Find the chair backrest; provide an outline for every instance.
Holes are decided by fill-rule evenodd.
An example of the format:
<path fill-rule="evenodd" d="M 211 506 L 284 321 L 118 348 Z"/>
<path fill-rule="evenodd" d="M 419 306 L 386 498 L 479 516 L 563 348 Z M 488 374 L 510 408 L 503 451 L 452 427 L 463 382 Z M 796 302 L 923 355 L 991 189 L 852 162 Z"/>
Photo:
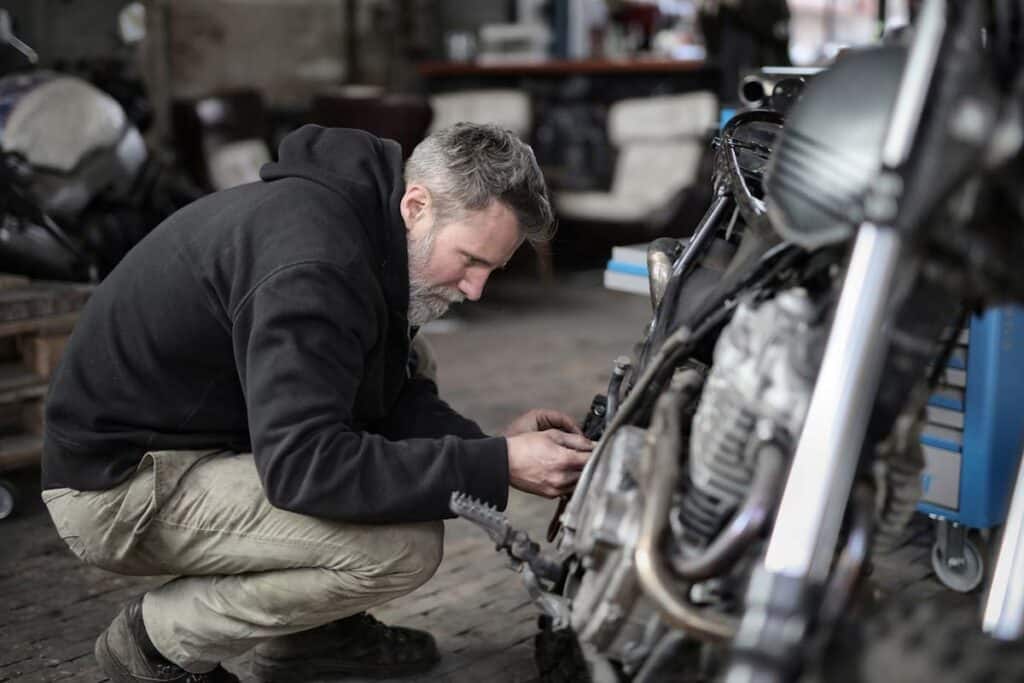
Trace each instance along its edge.
<path fill-rule="evenodd" d="M 609 107 L 608 126 L 609 137 L 613 144 L 619 147 L 633 142 L 656 141 L 679 138 L 700 138 L 716 125 L 718 118 L 717 98 L 711 92 L 695 92 L 682 94 L 623 99 L 615 102 Z"/>
<path fill-rule="evenodd" d="M 525 92 L 515 89 L 475 89 L 432 95 L 430 100 L 434 115 L 430 133 L 459 122 L 486 123 L 494 124 L 510 130 L 524 140 L 528 139 L 532 124 L 532 110 L 529 96 Z"/>
<path fill-rule="evenodd" d="M 704 146 L 699 141 L 682 139 L 659 142 L 638 142 L 627 145 L 620 151 L 616 164 L 611 193 L 618 197 L 628 198 L 631 202 L 650 211 L 656 210 L 672 199 L 675 194 L 698 180 L 696 176 Z"/>
<path fill-rule="evenodd" d="M 631 197 L 642 204 L 654 208 L 669 200 L 679 190 L 694 183 L 706 141 L 705 136 L 717 121 L 717 99 L 712 93 L 699 92 L 686 94 L 621 100 L 612 104 L 609 113 L 609 137 L 619 150 L 611 190 L 614 195 Z"/>

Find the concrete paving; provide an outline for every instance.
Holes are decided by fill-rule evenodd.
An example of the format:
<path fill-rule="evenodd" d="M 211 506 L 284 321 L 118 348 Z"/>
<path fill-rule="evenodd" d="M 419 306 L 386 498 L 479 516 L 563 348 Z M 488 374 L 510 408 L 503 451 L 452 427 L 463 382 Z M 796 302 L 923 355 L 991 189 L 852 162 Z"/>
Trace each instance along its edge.
<path fill-rule="evenodd" d="M 477 420 L 486 431 L 495 432 L 519 413 L 534 407 L 554 407 L 582 419 L 593 395 L 605 387 L 613 358 L 631 348 L 651 313 L 646 298 L 602 289 L 599 272 L 586 272 L 545 284 L 516 273 L 499 273 L 480 303 L 461 305 L 450 318 L 426 330 L 438 358 L 441 393 L 456 409 Z M 167 578 L 123 577 L 80 563 L 57 537 L 37 496 L 38 470 L 28 470 L 14 476 L 24 494 L 17 516 L 0 523 L 0 681 L 23 683 L 60 680 L 104 681 L 92 657 L 93 642 L 127 599 Z M 531 646 L 537 614 L 519 580 L 483 533 L 459 520 L 446 524 L 446 557 L 437 575 L 418 591 L 375 612 L 380 619 L 432 630 L 438 638 L 443 660 L 426 680 L 459 682 L 536 680 Z M 514 493 L 508 510 L 511 519 L 541 539 L 554 508 L 551 501 Z M 228 665 L 247 681 L 247 662 L 244 656 Z"/>

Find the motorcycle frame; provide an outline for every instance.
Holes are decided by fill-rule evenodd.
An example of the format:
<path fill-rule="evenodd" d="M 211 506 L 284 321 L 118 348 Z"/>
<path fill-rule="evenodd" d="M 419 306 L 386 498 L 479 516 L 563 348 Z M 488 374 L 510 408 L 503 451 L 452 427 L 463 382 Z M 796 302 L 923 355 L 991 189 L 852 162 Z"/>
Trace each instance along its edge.
<path fill-rule="evenodd" d="M 1019 466 L 1008 515 L 1003 528 L 1002 538 L 982 616 L 982 627 L 989 635 L 1002 640 L 1018 640 L 1024 633 L 1024 460 Z"/>

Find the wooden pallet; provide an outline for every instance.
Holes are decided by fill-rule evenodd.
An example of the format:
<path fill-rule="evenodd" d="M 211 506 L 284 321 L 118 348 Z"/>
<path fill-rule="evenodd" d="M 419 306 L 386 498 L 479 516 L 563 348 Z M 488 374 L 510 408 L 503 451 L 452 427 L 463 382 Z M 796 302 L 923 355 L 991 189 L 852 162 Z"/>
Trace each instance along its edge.
<path fill-rule="evenodd" d="M 33 281 L 21 277 L 0 275 L 0 473 L 37 463 L 41 455 L 43 423 L 43 404 L 51 377 L 58 364 L 80 310 L 89 296 L 89 286 L 64 283 Z"/>

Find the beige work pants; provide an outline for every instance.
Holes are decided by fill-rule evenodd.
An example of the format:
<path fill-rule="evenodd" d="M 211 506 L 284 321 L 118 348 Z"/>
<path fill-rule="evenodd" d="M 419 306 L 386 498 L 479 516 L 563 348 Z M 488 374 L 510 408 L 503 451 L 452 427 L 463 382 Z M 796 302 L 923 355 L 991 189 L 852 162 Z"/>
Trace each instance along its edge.
<path fill-rule="evenodd" d="M 179 577 L 145 595 L 142 615 L 153 644 L 167 659 L 192 672 L 203 672 L 269 638 L 309 629 L 378 605 L 416 589 L 433 575 L 442 557 L 443 522 L 390 525 L 357 525 L 315 518 L 274 508 L 265 498 L 251 455 L 217 451 L 165 451 L 147 453 L 133 478 L 109 491 L 83 492 L 68 489 L 46 490 L 42 495 L 60 535 L 80 559 L 113 572 L 135 575 L 174 575 Z"/>

